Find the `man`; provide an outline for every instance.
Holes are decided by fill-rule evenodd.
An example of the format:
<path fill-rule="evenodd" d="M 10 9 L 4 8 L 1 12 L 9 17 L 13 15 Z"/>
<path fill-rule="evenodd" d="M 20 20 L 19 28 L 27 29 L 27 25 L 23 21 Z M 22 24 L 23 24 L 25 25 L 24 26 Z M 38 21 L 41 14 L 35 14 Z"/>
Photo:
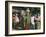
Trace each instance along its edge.
<path fill-rule="evenodd" d="M 38 16 L 35 16 L 35 23 L 36 29 L 40 29 L 41 25 L 40 19 L 41 20 L 40 14 L 36 15 Z"/>
<path fill-rule="evenodd" d="M 30 14 L 30 9 L 28 8 L 27 7 L 26 12 L 24 17 L 25 27 L 24 26 L 25 30 L 29 30 L 30 28 L 30 17 L 29 12 Z"/>
<path fill-rule="evenodd" d="M 40 29 L 41 27 L 41 19 L 40 14 L 38 14 L 37 23 L 37 29 Z"/>
<path fill-rule="evenodd" d="M 14 29 L 18 29 L 19 20 L 18 15 L 18 14 L 15 15 L 14 13 L 12 17 Z"/>
<path fill-rule="evenodd" d="M 31 19 L 32 29 L 35 29 L 35 24 L 34 19 L 35 21 L 35 16 L 33 15 L 32 14 Z"/>

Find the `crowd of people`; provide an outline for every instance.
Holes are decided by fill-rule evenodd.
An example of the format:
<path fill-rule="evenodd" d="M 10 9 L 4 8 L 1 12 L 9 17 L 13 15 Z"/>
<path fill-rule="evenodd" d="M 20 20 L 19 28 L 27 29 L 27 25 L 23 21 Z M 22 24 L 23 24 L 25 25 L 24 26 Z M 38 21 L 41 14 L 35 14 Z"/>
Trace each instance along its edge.
<path fill-rule="evenodd" d="M 21 10 L 21 12 L 20 13 L 14 12 L 12 14 L 12 21 L 13 29 L 19 30 L 23 30 L 36 29 L 40 29 L 41 25 L 41 18 L 39 13 L 37 14 L 32 14 L 29 8 L 25 9 L 27 10 Z"/>

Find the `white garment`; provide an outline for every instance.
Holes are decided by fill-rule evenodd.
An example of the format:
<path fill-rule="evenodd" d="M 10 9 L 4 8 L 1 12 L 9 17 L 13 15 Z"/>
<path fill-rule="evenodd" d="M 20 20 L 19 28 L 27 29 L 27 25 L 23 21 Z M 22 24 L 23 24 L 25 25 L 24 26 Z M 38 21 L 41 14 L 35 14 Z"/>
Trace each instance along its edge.
<path fill-rule="evenodd" d="M 15 21 L 16 23 L 19 22 L 19 19 L 17 15 L 15 18 Z"/>
<path fill-rule="evenodd" d="M 31 18 L 31 22 L 34 26 L 35 25 L 34 18 L 36 17 L 32 16 Z"/>

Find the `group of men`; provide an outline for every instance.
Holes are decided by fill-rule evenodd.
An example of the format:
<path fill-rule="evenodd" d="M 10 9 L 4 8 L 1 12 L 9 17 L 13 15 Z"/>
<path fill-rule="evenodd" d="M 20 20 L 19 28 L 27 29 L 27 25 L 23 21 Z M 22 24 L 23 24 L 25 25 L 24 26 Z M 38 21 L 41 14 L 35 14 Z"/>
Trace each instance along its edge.
<path fill-rule="evenodd" d="M 14 29 L 18 29 L 17 30 L 19 29 L 22 30 L 35 29 L 40 29 L 41 24 L 40 20 L 41 22 L 40 18 L 41 19 L 39 12 L 38 14 L 31 15 L 31 13 L 28 7 L 26 11 L 22 10 L 21 10 L 20 14 L 15 13 L 17 14 L 12 14 L 13 16 L 12 15 L 13 25 L 15 26 L 12 26 L 16 28 Z M 19 24 L 22 24 L 20 25 L 24 27 L 20 27 L 19 28 Z"/>

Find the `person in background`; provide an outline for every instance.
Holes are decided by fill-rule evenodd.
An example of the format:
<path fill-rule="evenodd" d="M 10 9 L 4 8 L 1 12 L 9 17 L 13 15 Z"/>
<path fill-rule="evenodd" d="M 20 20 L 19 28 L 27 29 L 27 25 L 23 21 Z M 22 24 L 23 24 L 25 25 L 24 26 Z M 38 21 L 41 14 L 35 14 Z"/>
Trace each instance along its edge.
<path fill-rule="evenodd" d="M 37 29 L 40 29 L 41 27 L 41 19 L 40 14 L 38 14 L 37 23 Z"/>
<path fill-rule="evenodd" d="M 21 11 L 18 17 L 19 17 L 19 28 L 18 26 L 19 30 L 24 30 L 24 17 L 23 17 L 25 12 L 23 11 L 25 10 L 21 10 Z"/>
<path fill-rule="evenodd" d="M 35 27 L 36 25 L 35 29 L 40 29 L 41 25 L 40 19 L 41 20 L 40 14 L 36 14 L 38 15 L 35 15 Z"/>
<path fill-rule="evenodd" d="M 33 14 L 31 17 L 31 28 L 34 29 L 35 29 L 35 24 L 34 19 L 35 21 L 35 16 Z"/>

